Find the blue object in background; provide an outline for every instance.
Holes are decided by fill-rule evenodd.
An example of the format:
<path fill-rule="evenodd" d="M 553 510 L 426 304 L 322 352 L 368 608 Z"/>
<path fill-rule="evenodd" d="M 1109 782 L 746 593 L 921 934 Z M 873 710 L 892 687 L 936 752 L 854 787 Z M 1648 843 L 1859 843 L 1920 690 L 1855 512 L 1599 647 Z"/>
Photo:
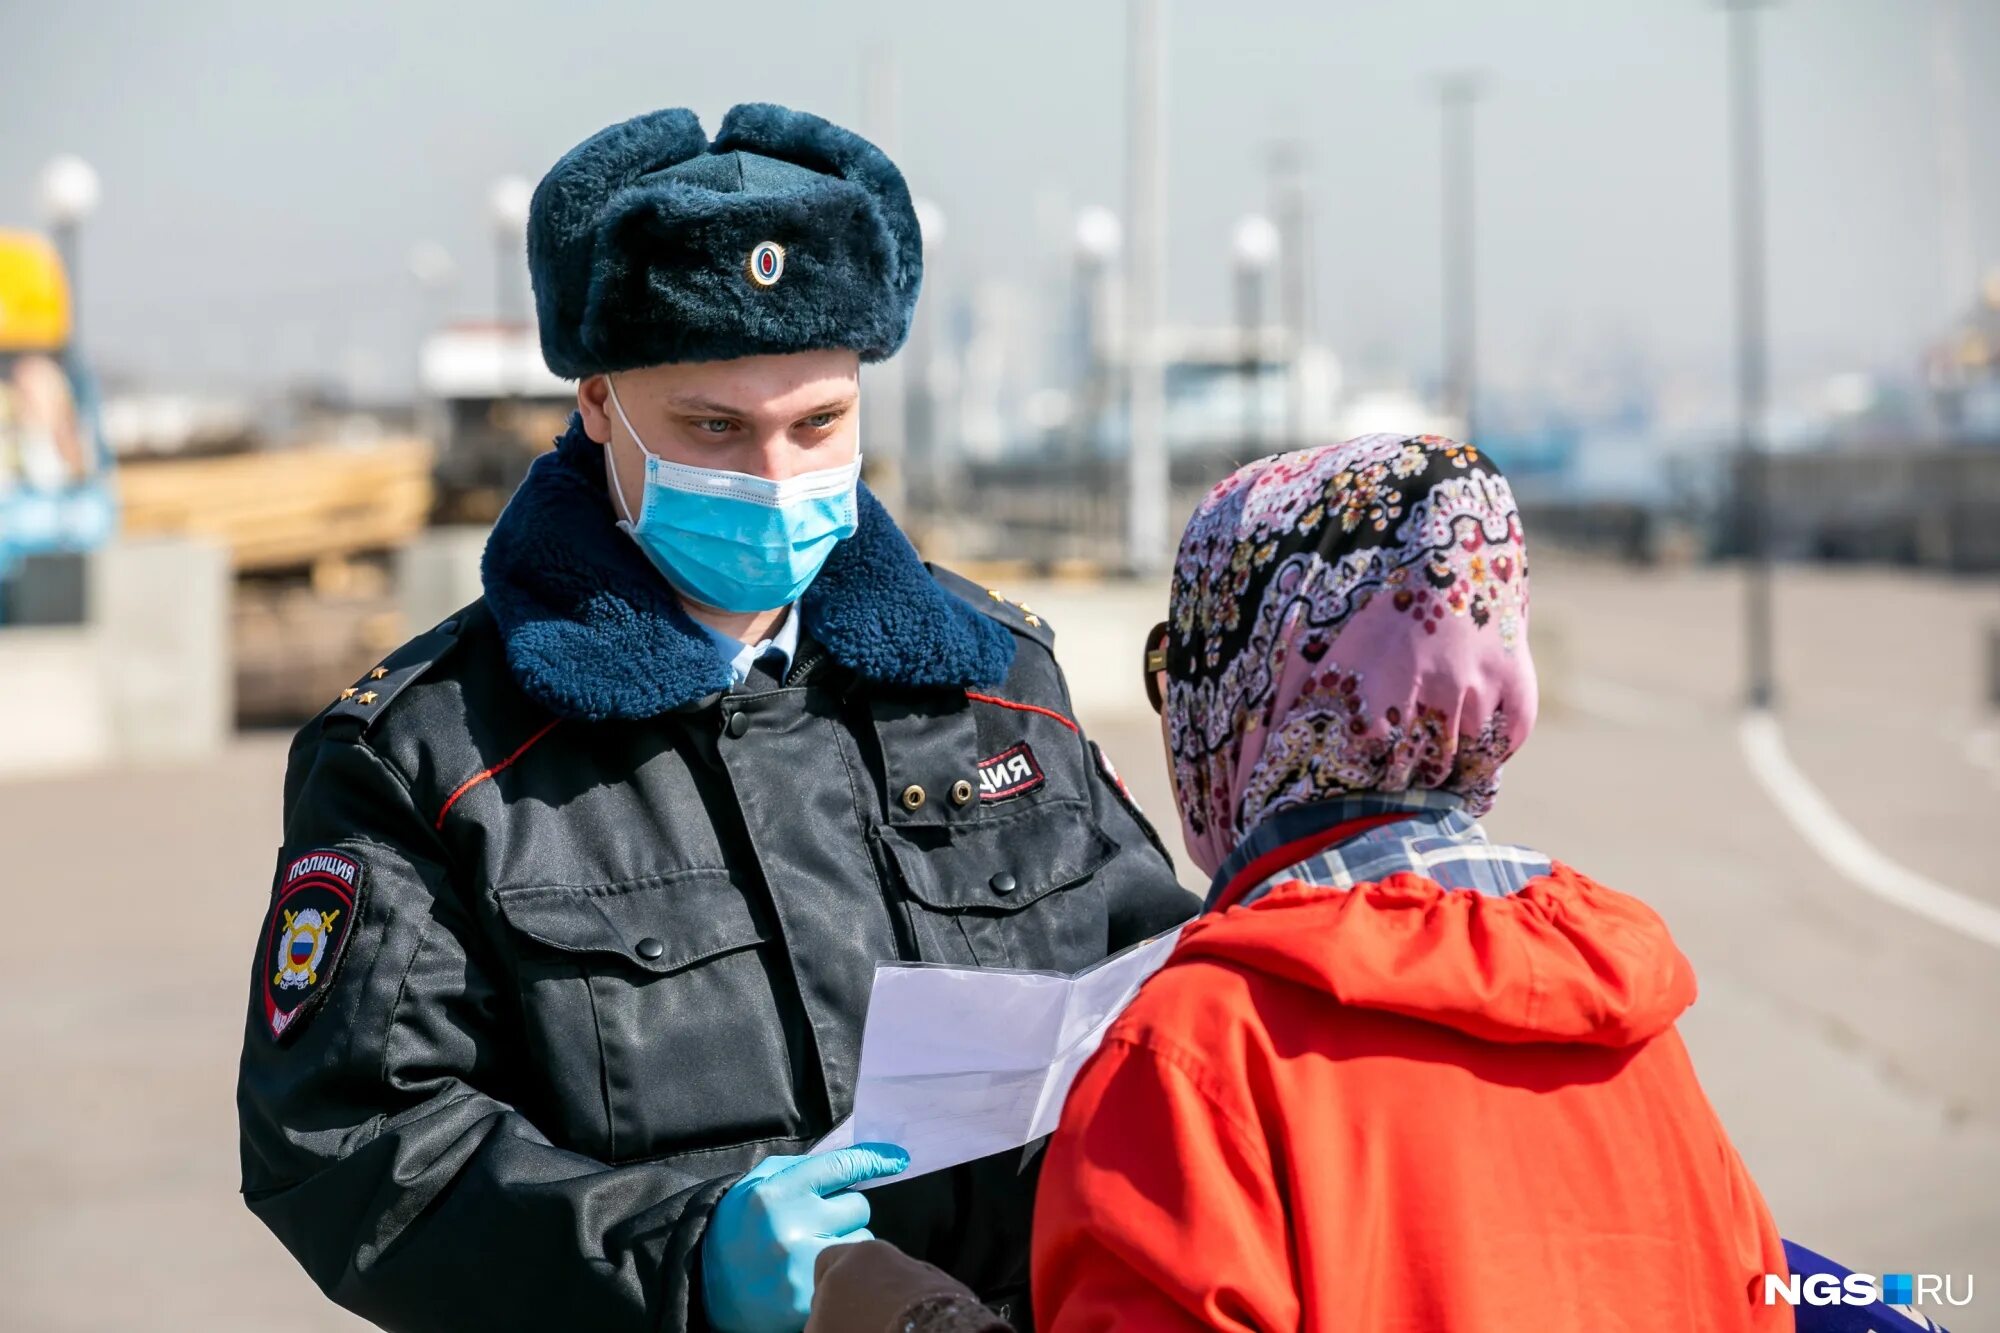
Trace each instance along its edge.
<path fill-rule="evenodd" d="M 0 353 L 0 581 L 4 581 L 21 557 L 35 553 L 93 550 L 108 540 L 116 529 L 117 507 L 112 483 L 112 459 L 102 431 L 94 383 L 73 355 L 24 351 Z M 35 421 L 27 378 L 51 364 L 60 370 L 73 410 L 79 458 L 66 461 L 43 425 Z M 0 599 L 0 616 L 4 616 L 4 599 Z"/>

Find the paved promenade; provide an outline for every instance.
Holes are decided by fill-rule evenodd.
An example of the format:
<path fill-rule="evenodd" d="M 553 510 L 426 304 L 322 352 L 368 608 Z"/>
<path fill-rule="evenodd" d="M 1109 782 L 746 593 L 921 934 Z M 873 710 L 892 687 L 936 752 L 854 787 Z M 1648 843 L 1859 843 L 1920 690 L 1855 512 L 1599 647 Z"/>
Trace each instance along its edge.
<path fill-rule="evenodd" d="M 2000 949 L 1850 883 L 1819 826 L 1795 824 L 1749 761 L 1737 711 L 1739 600 L 1726 570 L 1647 574 L 1544 560 L 1536 569 L 1533 642 L 1544 675 L 1544 720 L 1507 775 L 1490 830 L 1538 846 L 1661 909 L 1697 967 L 1703 994 L 1684 1026 L 1705 1085 L 1789 1234 L 1867 1271 L 1975 1272 L 1983 1303 L 1948 1316 L 1955 1333 L 2000 1327 Z M 0 1149 L 0 1329 L 299 1333 L 362 1326 L 326 1304 L 237 1200 L 232 1078 L 250 957 L 275 855 L 284 738 L 253 735 L 202 767 L 112 772 L 0 786 L 0 1070 L 6 1090 Z M 1981 708 L 1981 635 L 2000 614 L 2000 582 L 1951 583 L 1876 572 L 1787 572 L 1779 588 L 1780 741 L 1795 775 L 1871 854 L 1964 902 L 2000 905 L 2000 721 Z M 1084 717 L 1164 827 L 1173 824 L 1153 718 L 1136 699 L 1138 639 L 1162 613 L 1154 588 L 1007 587 L 1051 619 Z"/>

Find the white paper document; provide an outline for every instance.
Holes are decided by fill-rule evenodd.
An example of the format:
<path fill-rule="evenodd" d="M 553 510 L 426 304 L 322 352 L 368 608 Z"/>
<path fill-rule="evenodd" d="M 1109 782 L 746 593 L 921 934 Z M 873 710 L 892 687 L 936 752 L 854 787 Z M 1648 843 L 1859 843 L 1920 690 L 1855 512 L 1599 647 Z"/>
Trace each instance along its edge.
<path fill-rule="evenodd" d="M 1023 1146 L 1054 1131 L 1075 1075 L 1144 981 L 1164 964 L 1179 935 L 1177 930 L 1155 937 L 1074 975 L 914 964 L 878 964 L 863 1036 L 853 1115 L 812 1148 L 815 1154 L 862 1141 L 898 1144 L 909 1152 L 912 1165 L 900 1175 L 859 1185 L 863 1190 Z"/>

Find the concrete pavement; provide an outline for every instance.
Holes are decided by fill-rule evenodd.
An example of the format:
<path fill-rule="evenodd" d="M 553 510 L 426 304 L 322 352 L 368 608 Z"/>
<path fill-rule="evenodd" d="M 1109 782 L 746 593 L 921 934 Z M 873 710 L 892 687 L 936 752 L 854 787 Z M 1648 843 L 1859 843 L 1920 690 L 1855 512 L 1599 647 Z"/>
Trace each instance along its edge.
<path fill-rule="evenodd" d="M 1496 836 L 1533 844 L 1657 905 L 1701 976 L 1702 997 L 1683 1026 L 1706 1087 L 1788 1234 L 1866 1271 L 1975 1272 L 1983 1300 L 1946 1318 L 1955 1333 L 2000 1328 L 2000 954 L 1918 919 L 1845 883 L 1749 774 L 1736 736 L 1736 586 L 1727 571 L 1644 574 L 1543 560 L 1536 568 L 1534 641 L 1548 696 L 1539 731 L 1509 770 L 1489 826 Z M 253 735 L 212 763 L 0 784 L 0 1072 L 7 1088 L 0 1151 L 0 1329 L 335 1330 L 362 1326 L 326 1304 L 237 1200 L 232 1077 L 251 953 L 275 857 L 284 738 Z M 1884 573 L 1788 571 L 1779 590 L 1784 737 L 1803 772 L 1885 854 L 1967 895 L 2000 903 L 2000 777 L 1979 764 L 1978 633 L 2000 609 L 2000 583 L 1947 583 Z M 1085 726 L 1104 743 L 1171 841 L 1173 821 L 1153 718 L 1136 699 L 1138 643 L 1164 597 L 1153 587 L 1004 588 L 1050 617 Z"/>

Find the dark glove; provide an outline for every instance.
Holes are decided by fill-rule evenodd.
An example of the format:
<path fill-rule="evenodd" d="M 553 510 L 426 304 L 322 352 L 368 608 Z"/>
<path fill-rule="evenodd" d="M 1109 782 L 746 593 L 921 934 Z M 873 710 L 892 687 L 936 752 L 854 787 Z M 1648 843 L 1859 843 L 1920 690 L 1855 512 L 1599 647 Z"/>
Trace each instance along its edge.
<path fill-rule="evenodd" d="M 815 1291 L 805 1333 L 1012 1333 L 1009 1325 L 981 1304 L 970 1289 L 936 1267 L 911 1257 L 887 1242 L 872 1240 L 823 1250 L 817 1258 Z"/>

